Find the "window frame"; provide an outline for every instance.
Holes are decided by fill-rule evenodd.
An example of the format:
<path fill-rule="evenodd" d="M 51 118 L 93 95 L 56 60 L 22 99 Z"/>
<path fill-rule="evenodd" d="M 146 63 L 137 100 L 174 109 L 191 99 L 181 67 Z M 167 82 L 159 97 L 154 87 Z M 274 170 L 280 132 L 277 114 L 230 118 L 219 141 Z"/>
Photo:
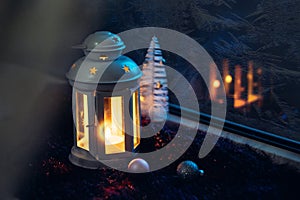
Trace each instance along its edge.
<path fill-rule="evenodd" d="M 174 104 L 169 104 L 169 113 L 177 116 L 181 116 L 188 119 L 195 121 L 200 121 L 198 122 L 206 125 L 210 125 L 228 132 L 248 138 L 277 147 L 283 149 L 296 153 L 300 154 L 300 142 L 287 138 L 265 131 L 260 130 L 255 128 L 240 124 L 225 119 L 225 121 L 202 112 L 197 112 L 193 110 Z M 214 124 L 210 124 L 210 121 L 212 118 L 217 121 L 224 122 L 224 126 L 220 127 L 219 123 Z M 200 120 L 198 119 L 200 115 Z"/>

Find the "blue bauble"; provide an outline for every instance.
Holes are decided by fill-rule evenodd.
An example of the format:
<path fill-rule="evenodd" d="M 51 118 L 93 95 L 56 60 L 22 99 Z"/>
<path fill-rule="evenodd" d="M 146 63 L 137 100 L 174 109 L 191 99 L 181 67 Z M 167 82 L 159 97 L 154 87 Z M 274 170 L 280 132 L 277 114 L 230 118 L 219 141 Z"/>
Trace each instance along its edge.
<path fill-rule="evenodd" d="M 200 175 L 202 176 L 204 173 L 204 171 L 199 169 L 196 163 L 193 162 L 188 160 L 189 161 L 184 161 L 179 164 L 177 168 L 177 172 L 178 176 L 184 179 L 192 179 L 199 176 Z"/>

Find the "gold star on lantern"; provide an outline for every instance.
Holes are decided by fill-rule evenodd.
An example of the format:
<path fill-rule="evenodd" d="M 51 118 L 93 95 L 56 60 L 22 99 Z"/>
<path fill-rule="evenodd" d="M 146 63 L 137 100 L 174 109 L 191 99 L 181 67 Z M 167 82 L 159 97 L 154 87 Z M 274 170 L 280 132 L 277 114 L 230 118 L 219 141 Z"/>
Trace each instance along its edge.
<path fill-rule="evenodd" d="M 94 67 L 92 68 L 90 68 L 89 71 L 91 75 L 95 75 L 97 71 L 98 70 Z"/>
<path fill-rule="evenodd" d="M 103 61 L 104 61 L 108 59 L 108 56 L 104 55 L 102 55 L 98 58 Z"/>
<path fill-rule="evenodd" d="M 126 73 L 130 72 L 130 68 L 126 65 L 124 65 L 123 69 Z"/>

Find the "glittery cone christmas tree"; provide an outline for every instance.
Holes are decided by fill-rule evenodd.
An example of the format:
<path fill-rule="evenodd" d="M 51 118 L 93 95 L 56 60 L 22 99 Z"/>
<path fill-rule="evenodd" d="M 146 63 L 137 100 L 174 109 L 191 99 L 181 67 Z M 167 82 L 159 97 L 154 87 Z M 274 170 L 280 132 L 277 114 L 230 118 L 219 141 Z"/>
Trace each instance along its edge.
<path fill-rule="evenodd" d="M 152 121 L 156 122 L 160 122 L 164 121 L 167 117 L 168 109 L 168 93 L 166 73 L 164 62 L 165 61 L 162 56 L 162 52 L 159 45 L 157 37 L 153 36 L 150 46 L 147 52 L 145 60 L 143 64 L 143 75 L 140 81 L 141 103 L 141 112 L 143 117 L 150 117 Z"/>

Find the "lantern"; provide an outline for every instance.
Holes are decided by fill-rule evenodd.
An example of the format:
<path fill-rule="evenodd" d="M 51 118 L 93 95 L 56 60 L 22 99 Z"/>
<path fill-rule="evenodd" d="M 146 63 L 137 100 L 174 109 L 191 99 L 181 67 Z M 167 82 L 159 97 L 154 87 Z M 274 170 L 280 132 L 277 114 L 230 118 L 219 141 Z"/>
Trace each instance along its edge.
<path fill-rule="evenodd" d="M 126 56 L 120 55 L 125 46 L 120 37 L 109 32 L 97 32 L 88 36 L 82 45 L 76 46 L 84 50 L 85 56 L 74 63 L 67 75 L 70 83 L 73 87 L 73 116 L 75 124 L 74 137 L 75 142 L 70 154 L 69 158 L 72 163 L 76 165 L 88 168 L 98 168 L 103 160 L 110 161 L 121 159 L 132 155 L 139 145 L 140 141 L 140 114 L 139 91 L 138 79 L 143 75 L 136 63 Z"/>

